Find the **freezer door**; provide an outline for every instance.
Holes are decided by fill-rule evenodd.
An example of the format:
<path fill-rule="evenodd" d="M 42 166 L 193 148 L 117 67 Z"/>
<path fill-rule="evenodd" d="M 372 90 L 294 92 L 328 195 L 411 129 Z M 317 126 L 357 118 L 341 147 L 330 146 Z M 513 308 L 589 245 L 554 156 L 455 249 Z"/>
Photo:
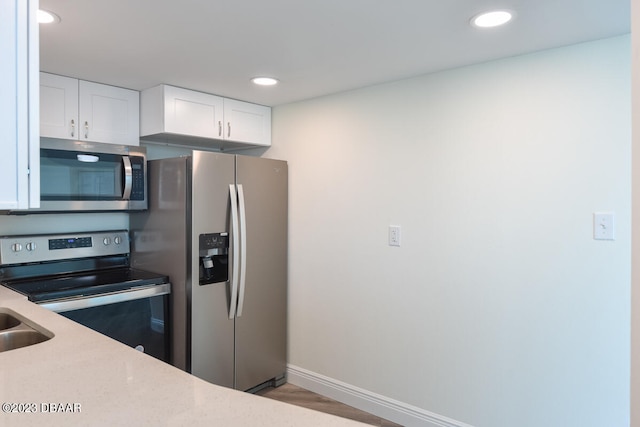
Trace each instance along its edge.
<path fill-rule="evenodd" d="M 244 196 L 246 219 L 246 247 L 241 251 L 246 254 L 243 271 L 246 267 L 244 295 L 239 295 L 239 308 L 236 320 L 236 389 L 246 390 L 277 377 L 284 375 L 286 366 L 287 302 L 287 223 L 288 201 L 288 171 L 286 162 L 253 157 L 237 156 L 237 184 Z"/>
<path fill-rule="evenodd" d="M 191 304 L 191 368 L 193 374 L 205 380 L 222 386 L 233 387 L 234 358 L 234 320 L 229 318 L 229 282 L 223 282 L 200 285 L 199 276 L 200 267 L 199 246 L 199 236 L 203 234 L 229 232 L 230 219 L 229 214 L 230 208 L 229 185 L 234 184 L 235 172 L 235 156 L 210 152 L 194 151 L 192 171 L 192 197 L 191 274 L 191 293 L 189 297 Z M 230 264 L 236 260 L 230 259 Z"/>

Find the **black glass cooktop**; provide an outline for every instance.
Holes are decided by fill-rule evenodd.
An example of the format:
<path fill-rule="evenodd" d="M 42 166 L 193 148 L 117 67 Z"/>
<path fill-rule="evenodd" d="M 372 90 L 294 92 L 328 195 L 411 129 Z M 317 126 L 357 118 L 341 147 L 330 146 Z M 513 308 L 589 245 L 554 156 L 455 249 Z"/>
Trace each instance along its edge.
<path fill-rule="evenodd" d="M 127 267 L 93 271 L 86 271 L 82 273 L 45 276 L 11 281 L 2 284 L 28 297 L 30 301 L 38 302 L 123 291 L 136 288 L 170 283 L 167 276 Z"/>

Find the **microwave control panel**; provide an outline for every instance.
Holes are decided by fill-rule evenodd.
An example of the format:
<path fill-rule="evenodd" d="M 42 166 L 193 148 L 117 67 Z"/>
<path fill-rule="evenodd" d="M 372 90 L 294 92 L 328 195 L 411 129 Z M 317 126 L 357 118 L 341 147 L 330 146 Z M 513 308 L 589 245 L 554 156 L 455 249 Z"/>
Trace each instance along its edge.
<path fill-rule="evenodd" d="M 130 158 L 132 170 L 132 188 L 130 198 L 132 200 L 145 200 L 145 160 L 143 157 L 135 156 L 131 156 Z"/>

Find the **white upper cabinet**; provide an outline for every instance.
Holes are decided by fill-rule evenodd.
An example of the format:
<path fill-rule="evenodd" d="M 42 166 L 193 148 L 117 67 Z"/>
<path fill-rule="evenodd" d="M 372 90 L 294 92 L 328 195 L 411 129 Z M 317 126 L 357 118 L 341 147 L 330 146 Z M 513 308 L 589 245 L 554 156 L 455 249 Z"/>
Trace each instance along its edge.
<path fill-rule="evenodd" d="M 161 85 L 142 91 L 141 96 L 141 137 L 146 140 L 218 148 L 241 148 L 271 145 L 271 108 L 259 105 L 167 85 Z"/>
<path fill-rule="evenodd" d="M 46 73 L 40 73 L 40 136 L 125 145 L 139 145 L 139 92 L 132 90 Z"/>
<path fill-rule="evenodd" d="M 36 16 L 39 0 L 2 0 L 0 4 L 0 81 L 0 149 L 3 153 L 0 157 L 0 210 L 39 208 L 40 196 L 38 110 L 39 31 Z"/>

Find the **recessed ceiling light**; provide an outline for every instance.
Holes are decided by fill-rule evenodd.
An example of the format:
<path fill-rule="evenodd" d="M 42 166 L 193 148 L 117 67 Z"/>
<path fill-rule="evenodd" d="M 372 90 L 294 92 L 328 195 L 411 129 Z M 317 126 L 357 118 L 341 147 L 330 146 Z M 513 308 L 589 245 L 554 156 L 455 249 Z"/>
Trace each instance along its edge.
<path fill-rule="evenodd" d="M 37 13 L 37 17 L 38 23 L 57 23 L 61 21 L 61 19 L 59 16 L 52 12 L 41 9 L 39 9 Z"/>
<path fill-rule="evenodd" d="M 503 25 L 513 19 L 514 13 L 506 10 L 498 10 L 484 13 L 474 16 L 471 20 L 472 25 L 482 28 L 487 28 L 499 26 Z"/>
<path fill-rule="evenodd" d="M 263 86 L 270 86 L 278 84 L 278 80 L 274 78 L 268 77 L 255 77 L 250 80 L 255 84 Z"/>

